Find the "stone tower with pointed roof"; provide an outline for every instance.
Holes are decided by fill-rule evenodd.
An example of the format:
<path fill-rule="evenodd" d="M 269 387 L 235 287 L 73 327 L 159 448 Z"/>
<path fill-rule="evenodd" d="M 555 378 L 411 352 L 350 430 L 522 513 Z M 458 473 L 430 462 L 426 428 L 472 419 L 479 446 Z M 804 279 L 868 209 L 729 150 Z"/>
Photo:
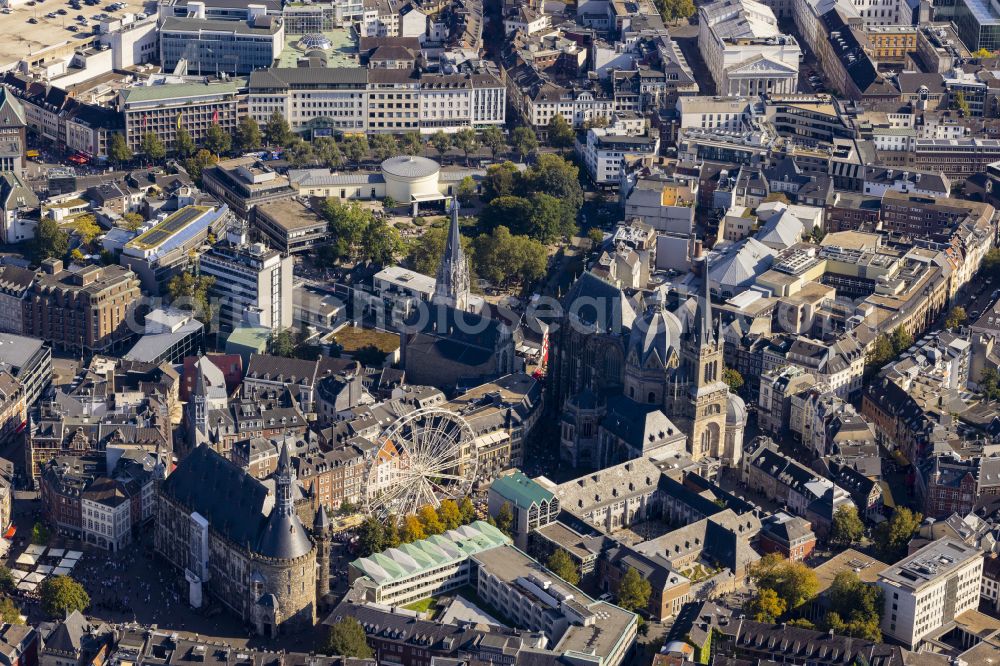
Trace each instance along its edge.
<path fill-rule="evenodd" d="M 457 199 L 452 199 L 451 218 L 445 250 L 441 263 L 437 271 L 434 298 L 434 302 L 465 311 L 469 311 L 470 277 L 468 263 L 461 245 L 460 229 L 458 220 L 459 206 Z"/>
<path fill-rule="evenodd" d="M 724 447 L 729 390 L 722 378 L 724 367 L 724 340 L 720 330 L 716 331 L 711 308 L 710 284 L 707 259 L 703 258 L 697 263 L 702 282 L 701 290 L 698 297 L 696 318 L 681 341 L 680 351 L 682 374 L 687 380 L 685 393 L 672 396 L 678 403 L 676 409 L 688 423 L 688 450 L 695 461 L 705 456 L 722 457 Z"/>

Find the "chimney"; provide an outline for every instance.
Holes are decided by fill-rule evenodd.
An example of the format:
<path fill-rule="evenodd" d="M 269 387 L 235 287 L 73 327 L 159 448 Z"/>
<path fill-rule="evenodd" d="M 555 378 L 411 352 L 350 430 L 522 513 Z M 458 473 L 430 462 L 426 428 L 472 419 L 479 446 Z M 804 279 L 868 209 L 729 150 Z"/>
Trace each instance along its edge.
<path fill-rule="evenodd" d="M 692 259 L 697 259 L 702 257 L 703 253 L 703 243 L 701 239 L 696 239 L 694 242 L 694 246 L 693 250 Z"/>

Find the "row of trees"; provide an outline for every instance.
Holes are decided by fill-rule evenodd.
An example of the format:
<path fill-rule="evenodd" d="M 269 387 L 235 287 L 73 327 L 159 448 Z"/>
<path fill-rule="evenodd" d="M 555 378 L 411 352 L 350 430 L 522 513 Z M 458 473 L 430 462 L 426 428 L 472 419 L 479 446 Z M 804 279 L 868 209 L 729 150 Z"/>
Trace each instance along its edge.
<path fill-rule="evenodd" d="M 383 522 L 372 516 L 365 519 L 358 531 L 358 547 L 360 557 L 426 538 L 477 520 L 474 506 L 468 498 L 464 498 L 459 502 L 446 499 L 436 509 L 429 505 L 422 506 L 416 514 L 410 514 L 400 519 L 395 516 L 390 516 Z"/>

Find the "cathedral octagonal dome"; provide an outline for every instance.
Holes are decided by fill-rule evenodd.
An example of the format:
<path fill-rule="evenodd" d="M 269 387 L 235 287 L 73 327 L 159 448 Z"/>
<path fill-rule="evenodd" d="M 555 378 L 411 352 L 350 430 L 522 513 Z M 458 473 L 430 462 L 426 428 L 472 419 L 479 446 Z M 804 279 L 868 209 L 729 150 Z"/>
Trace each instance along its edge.
<path fill-rule="evenodd" d="M 642 317 L 636 319 L 632 327 L 629 340 L 629 355 L 634 350 L 637 354 L 639 361 L 644 364 L 649 357 L 655 352 L 662 363 L 666 364 L 674 347 L 679 343 L 682 329 L 679 319 L 672 313 L 665 309 L 661 294 L 657 292 L 654 303 L 645 311 Z"/>

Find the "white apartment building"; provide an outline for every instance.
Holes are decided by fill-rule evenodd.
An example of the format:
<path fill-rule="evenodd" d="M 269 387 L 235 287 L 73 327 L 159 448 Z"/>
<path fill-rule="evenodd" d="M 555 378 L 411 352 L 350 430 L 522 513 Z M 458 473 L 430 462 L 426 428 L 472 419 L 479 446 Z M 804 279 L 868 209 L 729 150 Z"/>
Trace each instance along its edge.
<path fill-rule="evenodd" d="M 594 182 L 601 186 L 618 186 L 622 178 L 622 162 L 628 157 L 655 157 L 659 149 L 659 135 L 646 132 L 644 127 L 637 130 L 620 125 L 617 121 L 608 128 L 592 128 L 588 130 L 585 146 L 581 146 L 585 165 Z"/>
<path fill-rule="evenodd" d="M 796 91 L 801 50 L 795 38 L 780 33 L 773 10 L 755 0 L 718 0 L 699 9 L 699 29 L 698 46 L 716 83 L 718 94 L 725 96 L 754 96 L 767 93 L 792 93 Z"/>
<path fill-rule="evenodd" d="M 262 126 L 276 110 L 288 120 L 293 131 L 302 132 L 322 128 L 351 132 L 400 132 L 415 131 L 431 134 L 441 130 L 451 133 L 464 128 L 503 124 L 505 120 L 506 91 L 502 83 L 492 74 L 426 74 L 416 79 L 408 70 L 349 68 L 276 68 L 252 72 L 249 83 L 248 111 Z"/>
<path fill-rule="evenodd" d="M 554 84 L 548 83 L 539 88 L 535 95 L 524 95 L 522 112 L 532 126 L 545 129 L 555 115 L 561 115 L 573 128 L 581 128 L 586 122 L 601 118 L 608 121 L 613 117 L 616 110 L 615 100 L 601 95 L 592 90 L 579 90 L 563 88 Z"/>
<path fill-rule="evenodd" d="M 945 537 L 927 545 L 908 557 L 883 571 L 876 582 L 884 593 L 884 611 L 881 627 L 882 633 L 899 641 L 911 649 L 916 648 L 926 634 L 948 622 L 964 612 L 977 609 L 980 597 L 983 562 L 982 553 L 976 548 L 951 537 Z"/>
<path fill-rule="evenodd" d="M 720 129 L 728 131 L 741 131 L 750 118 L 750 110 L 748 100 L 737 97 L 733 98 L 713 96 L 682 96 L 678 98 L 676 107 L 679 114 L 680 129 L 696 128 L 709 129 Z"/>
<path fill-rule="evenodd" d="M 87 543 L 117 553 L 131 542 L 131 502 L 119 482 L 108 478 L 101 478 L 94 481 L 82 494 L 81 500 L 83 540 Z"/>
<path fill-rule="evenodd" d="M 217 306 L 220 329 L 230 332 L 244 322 L 277 330 L 289 328 L 293 323 L 293 259 L 260 243 L 248 245 L 242 235 L 229 233 L 229 244 L 219 243 L 199 258 L 200 274 L 216 278 L 209 297 L 219 300 Z"/>

